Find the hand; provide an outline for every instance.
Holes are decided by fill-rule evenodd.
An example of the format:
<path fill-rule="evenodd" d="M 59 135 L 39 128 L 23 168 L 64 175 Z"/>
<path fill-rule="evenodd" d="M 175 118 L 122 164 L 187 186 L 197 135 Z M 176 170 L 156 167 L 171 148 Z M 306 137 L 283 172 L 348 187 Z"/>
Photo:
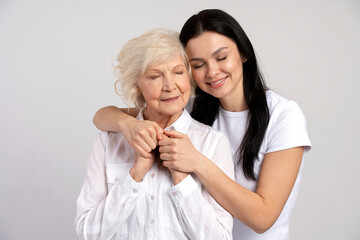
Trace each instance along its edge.
<path fill-rule="evenodd" d="M 163 129 L 156 123 L 148 120 L 142 121 L 133 118 L 129 118 L 124 122 L 123 126 L 124 126 L 121 130 L 126 140 L 129 144 L 141 157 L 146 158 L 151 158 L 151 151 L 156 148 L 158 144 L 158 140 L 162 139 Z"/>
<path fill-rule="evenodd" d="M 143 178 L 153 165 L 155 161 L 155 154 L 153 153 L 149 154 L 151 155 L 150 158 L 145 158 L 139 155 L 135 154 L 135 157 L 133 166 L 130 170 L 130 174 L 133 179 L 137 182 L 141 182 Z"/>
<path fill-rule="evenodd" d="M 183 134 L 174 130 L 170 131 L 164 131 L 163 139 L 158 142 L 159 146 L 160 159 L 163 160 L 163 166 L 185 173 L 192 172 L 196 173 L 198 169 L 202 166 L 203 160 L 207 158 L 197 151 L 186 134 Z"/>

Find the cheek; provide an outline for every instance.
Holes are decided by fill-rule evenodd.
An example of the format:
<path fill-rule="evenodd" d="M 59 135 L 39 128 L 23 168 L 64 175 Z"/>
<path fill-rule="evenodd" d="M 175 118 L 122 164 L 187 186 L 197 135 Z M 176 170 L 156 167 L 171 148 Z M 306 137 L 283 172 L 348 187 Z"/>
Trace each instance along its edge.
<path fill-rule="evenodd" d="M 157 99 L 160 94 L 161 90 L 159 92 L 159 88 L 156 84 L 146 83 L 144 84 L 142 84 L 140 89 L 143 96 L 146 101 L 150 100 Z"/>
<path fill-rule="evenodd" d="M 198 85 L 201 84 L 202 81 L 204 77 L 203 78 L 204 74 L 199 70 L 192 70 L 192 75 L 193 79 Z"/>
<path fill-rule="evenodd" d="M 227 62 L 225 66 L 228 70 L 228 71 L 232 72 L 236 72 L 240 74 L 242 73 L 242 64 L 241 59 L 235 59 L 237 60 Z"/>
<path fill-rule="evenodd" d="M 179 81 L 178 87 L 182 93 L 190 92 L 191 90 L 190 80 L 187 78 L 183 78 L 183 79 Z"/>

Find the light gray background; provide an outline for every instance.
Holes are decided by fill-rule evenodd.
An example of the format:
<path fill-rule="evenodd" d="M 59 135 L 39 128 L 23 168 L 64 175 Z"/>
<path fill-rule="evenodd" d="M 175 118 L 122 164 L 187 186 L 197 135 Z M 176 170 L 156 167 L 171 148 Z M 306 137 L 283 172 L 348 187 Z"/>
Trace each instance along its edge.
<path fill-rule="evenodd" d="M 114 77 L 112 73 L 111 62 L 125 41 L 155 27 L 166 27 L 179 30 L 188 17 L 204 8 L 220 8 L 231 14 L 239 21 L 250 38 L 258 54 L 268 85 L 279 93 L 298 102 L 306 116 L 313 148 L 306 158 L 300 195 L 292 217 L 291 232 L 292 239 L 360 239 L 359 150 L 360 137 L 358 100 L 360 57 L 360 2 L 356 0 L 322 1 L 192 1 L 102 1 L 86 0 L 38 1 L 18 1 L 0 0 L 0 225 L 0 239 L 8 240 L 31 239 L 76 239 L 73 225 L 76 209 L 76 200 L 81 187 L 90 150 L 98 132 L 92 124 L 92 117 L 97 109 L 106 105 L 125 106 L 113 90 Z"/>

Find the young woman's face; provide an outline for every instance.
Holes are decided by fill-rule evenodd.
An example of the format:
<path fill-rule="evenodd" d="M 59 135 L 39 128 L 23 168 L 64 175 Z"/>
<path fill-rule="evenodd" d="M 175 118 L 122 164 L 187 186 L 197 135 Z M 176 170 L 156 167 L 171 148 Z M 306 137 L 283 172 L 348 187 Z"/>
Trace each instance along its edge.
<path fill-rule="evenodd" d="M 193 77 L 199 87 L 204 91 L 220 99 L 235 96 L 243 91 L 243 77 L 242 60 L 235 42 L 223 35 L 213 32 L 205 32 L 200 35 L 188 41 L 186 48 L 186 52 L 189 58 L 192 70 Z"/>
<path fill-rule="evenodd" d="M 148 117 L 153 116 L 157 117 L 162 116 L 168 117 L 169 116 L 176 118 L 181 115 L 183 108 L 187 105 L 191 90 L 188 73 L 183 60 L 180 54 L 179 56 L 165 63 L 149 67 L 141 77 L 140 77 L 138 85 L 146 103 L 146 107 L 145 114 L 148 114 Z"/>

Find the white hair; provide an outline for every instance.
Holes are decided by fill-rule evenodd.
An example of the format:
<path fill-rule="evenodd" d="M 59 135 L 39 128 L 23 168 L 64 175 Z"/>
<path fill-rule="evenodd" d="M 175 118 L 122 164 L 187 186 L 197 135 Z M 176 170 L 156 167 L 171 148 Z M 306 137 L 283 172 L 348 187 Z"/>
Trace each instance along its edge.
<path fill-rule="evenodd" d="M 117 63 L 115 67 L 114 71 L 117 76 L 117 80 L 115 85 L 120 84 L 123 96 L 128 105 L 133 104 L 138 107 L 144 106 L 145 101 L 138 87 L 138 83 L 140 76 L 144 74 L 147 69 L 152 66 L 164 63 L 171 60 L 180 55 L 183 60 L 189 76 L 190 82 L 193 84 L 191 76 L 191 68 L 184 49 L 179 39 L 179 33 L 168 29 L 158 28 L 160 29 L 154 29 L 147 32 L 136 38 L 129 40 L 123 47 L 116 60 Z M 115 87 L 115 89 L 120 96 L 116 87 Z"/>

